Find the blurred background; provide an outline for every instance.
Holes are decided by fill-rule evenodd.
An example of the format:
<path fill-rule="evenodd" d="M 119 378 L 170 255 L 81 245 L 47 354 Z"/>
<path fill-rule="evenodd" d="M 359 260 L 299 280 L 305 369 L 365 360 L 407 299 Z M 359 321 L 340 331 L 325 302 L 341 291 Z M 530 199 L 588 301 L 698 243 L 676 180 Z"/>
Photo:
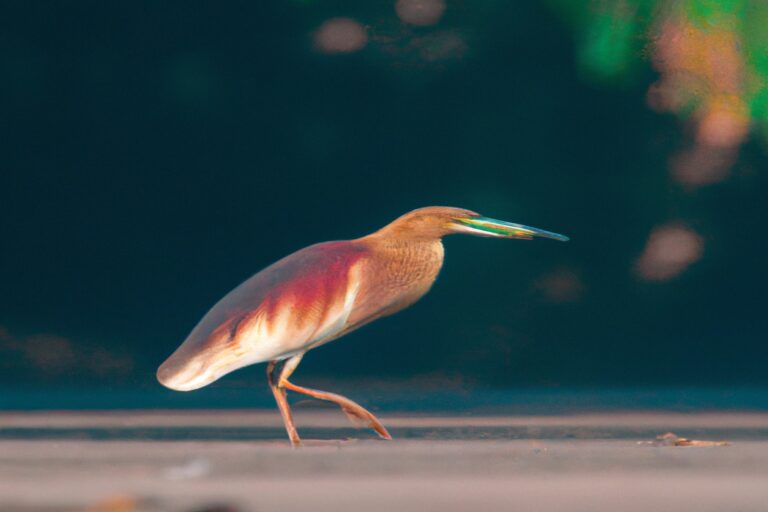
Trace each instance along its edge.
<path fill-rule="evenodd" d="M 449 205 L 570 235 L 571 243 L 506 241 L 457 237 L 446 239 L 446 266 L 431 293 L 412 308 L 308 354 L 296 381 L 410 391 L 410 396 L 446 390 L 686 389 L 719 391 L 723 403 L 732 403 L 735 390 L 758 390 L 768 385 L 765 300 L 768 95 L 768 4 L 756 0 L 684 1 L 621 0 L 514 2 L 495 0 L 398 0 L 355 2 L 328 0 L 113 2 L 4 1 L 0 24 L 0 408 L 22 407 L 271 404 L 261 366 L 241 370 L 194 394 L 176 394 L 155 383 L 154 370 L 219 298 L 252 274 L 290 252 L 316 242 L 364 236 L 417 206 Z M 756 391 L 749 400 L 766 406 L 767 394 Z"/>

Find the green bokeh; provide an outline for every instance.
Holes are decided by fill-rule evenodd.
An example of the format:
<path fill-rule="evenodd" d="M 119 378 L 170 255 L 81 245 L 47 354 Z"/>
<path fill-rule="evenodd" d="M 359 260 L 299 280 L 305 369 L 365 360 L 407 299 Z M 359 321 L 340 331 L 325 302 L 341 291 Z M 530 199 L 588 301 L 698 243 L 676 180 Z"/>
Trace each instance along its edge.
<path fill-rule="evenodd" d="M 755 128 L 764 135 L 768 130 L 768 33 L 768 3 L 754 0 L 688 0 L 677 2 L 662 0 L 606 0 L 595 2 L 575 2 L 552 0 L 549 4 L 573 29 L 577 35 L 579 65 L 586 78 L 599 83 L 614 84 L 637 80 L 637 69 L 648 69 L 650 51 L 645 50 L 652 44 L 653 31 L 666 16 L 683 15 L 697 28 L 705 31 L 714 28 L 734 31 L 742 52 L 745 69 L 745 89 L 743 97 L 755 122 Z M 685 118 L 694 110 L 686 107 L 679 110 L 678 115 Z"/>

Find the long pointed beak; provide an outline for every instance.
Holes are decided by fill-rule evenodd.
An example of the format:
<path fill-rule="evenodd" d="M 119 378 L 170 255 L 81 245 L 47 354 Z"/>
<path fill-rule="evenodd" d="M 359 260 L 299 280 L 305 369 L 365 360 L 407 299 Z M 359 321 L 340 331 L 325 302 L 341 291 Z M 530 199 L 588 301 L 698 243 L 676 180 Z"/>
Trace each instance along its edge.
<path fill-rule="evenodd" d="M 486 217 L 480 216 L 476 217 L 460 218 L 455 220 L 468 229 L 467 232 L 483 236 L 490 236 L 520 239 L 531 239 L 535 237 L 547 238 L 564 242 L 569 240 L 569 237 L 552 232 L 519 224 L 511 223 Z"/>

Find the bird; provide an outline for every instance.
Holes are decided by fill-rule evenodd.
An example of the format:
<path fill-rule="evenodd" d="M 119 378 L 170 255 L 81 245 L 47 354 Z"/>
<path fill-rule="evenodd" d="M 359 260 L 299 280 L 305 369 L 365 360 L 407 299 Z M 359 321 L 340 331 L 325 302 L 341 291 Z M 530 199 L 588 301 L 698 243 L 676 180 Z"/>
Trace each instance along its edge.
<path fill-rule="evenodd" d="M 276 401 L 292 447 L 299 447 L 302 443 L 294 422 L 287 398 L 288 391 L 335 403 L 355 423 L 368 425 L 384 440 L 393 438 L 382 424 L 370 411 L 342 395 L 295 385 L 290 379 L 306 352 L 339 338 L 377 319 L 391 315 L 413 304 L 428 292 L 438 276 L 444 260 L 443 236 L 454 234 L 513 239 L 532 239 L 536 236 L 566 242 L 569 237 L 540 229 L 485 217 L 473 211 L 459 208 L 432 206 L 417 209 L 403 215 L 377 231 L 357 239 L 319 243 L 294 252 L 255 274 L 226 295 L 207 312 L 185 340 L 159 367 L 156 375 L 159 382 L 172 390 L 189 391 L 203 387 L 242 367 L 266 362 L 267 381 Z"/>

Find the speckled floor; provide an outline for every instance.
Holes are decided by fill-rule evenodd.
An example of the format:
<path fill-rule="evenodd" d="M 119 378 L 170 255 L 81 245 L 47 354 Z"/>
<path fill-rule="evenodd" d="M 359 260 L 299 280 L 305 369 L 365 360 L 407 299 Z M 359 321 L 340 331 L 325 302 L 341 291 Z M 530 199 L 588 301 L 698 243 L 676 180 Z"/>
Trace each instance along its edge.
<path fill-rule="evenodd" d="M 299 411 L 296 420 L 307 444 L 303 449 L 292 450 L 285 439 L 277 412 L 267 411 L 38 412 L 0 414 L 0 509 L 4 512 L 135 512 L 404 511 L 520 510 L 525 511 L 768 511 L 768 414 L 727 413 L 685 414 L 643 412 L 545 416 L 381 416 L 395 438 L 393 442 L 380 441 L 367 431 L 350 428 L 337 410 Z M 675 446 L 674 438 L 656 439 L 667 431 L 695 441 L 725 441 L 728 445 Z"/>

